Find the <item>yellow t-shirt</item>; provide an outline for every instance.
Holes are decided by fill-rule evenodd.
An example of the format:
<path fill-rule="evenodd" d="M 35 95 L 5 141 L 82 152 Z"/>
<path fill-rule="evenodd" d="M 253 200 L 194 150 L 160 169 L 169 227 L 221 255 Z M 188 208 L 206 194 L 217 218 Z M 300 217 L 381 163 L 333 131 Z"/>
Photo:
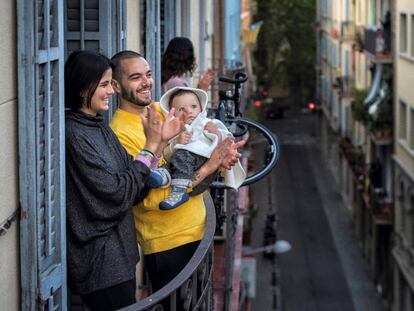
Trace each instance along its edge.
<path fill-rule="evenodd" d="M 138 241 L 145 255 L 167 250 L 192 242 L 197 241 L 202 239 L 205 229 L 206 213 L 202 194 L 190 197 L 189 201 L 174 209 L 164 211 L 159 209 L 159 203 L 167 197 L 172 190 L 168 188 L 166 189 L 151 189 L 146 198 L 136 206 L 133 209 L 134 218 Z M 110 126 L 117 136 L 129 154 L 135 157 L 145 145 L 146 141 L 141 117 L 118 108 L 111 121 Z M 157 102 L 157 108 L 160 112 L 160 108 Z"/>

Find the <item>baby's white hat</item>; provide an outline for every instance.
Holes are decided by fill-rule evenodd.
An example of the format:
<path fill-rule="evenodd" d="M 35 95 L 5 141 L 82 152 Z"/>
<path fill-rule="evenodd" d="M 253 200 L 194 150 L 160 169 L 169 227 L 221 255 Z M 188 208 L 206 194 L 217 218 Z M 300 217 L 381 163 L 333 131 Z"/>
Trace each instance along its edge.
<path fill-rule="evenodd" d="M 198 98 L 201 105 L 202 111 L 205 111 L 207 105 L 208 99 L 208 94 L 203 90 L 196 88 L 178 86 L 180 87 L 175 87 L 170 89 L 161 97 L 160 102 L 161 109 L 164 114 L 167 115 L 170 109 L 169 106 L 170 97 L 177 92 L 181 90 L 186 90 L 195 93 Z"/>

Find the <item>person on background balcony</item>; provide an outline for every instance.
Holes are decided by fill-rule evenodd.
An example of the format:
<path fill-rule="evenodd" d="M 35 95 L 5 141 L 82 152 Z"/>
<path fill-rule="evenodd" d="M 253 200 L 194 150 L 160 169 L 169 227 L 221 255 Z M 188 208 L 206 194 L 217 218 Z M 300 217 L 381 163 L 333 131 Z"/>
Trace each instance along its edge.
<path fill-rule="evenodd" d="M 171 88 L 180 86 L 185 87 L 191 86 L 189 81 L 196 67 L 196 59 L 194 53 L 194 48 L 192 43 L 188 38 L 182 37 L 174 37 L 169 43 L 162 57 L 161 68 L 161 93 L 163 94 Z M 201 74 L 197 87 L 206 91 L 212 83 L 215 75 L 213 69 L 208 69 L 205 73 Z"/>
<path fill-rule="evenodd" d="M 146 198 L 133 209 L 137 238 L 144 254 L 145 264 L 151 283 L 154 292 L 160 289 L 170 281 L 181 271 L 191 258 L 204 234 L 206 222 L 206 213 L 202 194 L 193 196 L 178 208 L 162 212 L 158 207 L 161 201 L 171 193 L 171 187 L 163 189 L 151 189 Z M 132 51 L 124 51 L 112 56 L 114 68 L 113 86 L 120 99 L 120 105 L 113 117 L 110 125 L 122 144 L 132 156 L 136 156 L 145 146 L 147 139 L 140 116 L 148 107 L 155 108 L 160 112 L 159 104 L 152 101 L 151 92 L 153 85 L 152 73 L 148 63 L 140 54 Z M 192 180 L 193 187 L 197 186 L 203 179 L 217 171 L 221 165 L 227 169 L 234 165 L 241 154 L 237 152 L 237 148 L 243 145 L 243 141 L 232 145 L 232 139 L 229 138 L 217 145 L 208 161 L 197 170 Z M 166 163 L 163 159 L 159 163 Z M 162 157 L 161 152 L 157 156 Z"/>
<path fill-rule="evenodd" d="M 150 168 L 156 167 L 158 159 L 147 155 L 157 152 L 159 146 L 163 144 L 161 137 L 176 136 L 183 125 L 179 118 L 166 117 L 166 122 L 162 126 L 157 111 L 153 108 L 149 108 L 141 123 L 146 134 L 147 139 L 143 147 L 147 152 L 137 154 L 133 157 L 126 152 L 113 132 L 105 123 L 101 114 L 109 109 L 110 99 L 114 92 L 112 85 L 112 69 L 110 60 L 101 54 L 88 51 L 76 51 L 69 56 L 65 66 L 65 105 L 67 109 L 65 117 L 66 171 L 67 258 L 68 274 L 68 284 L 73 292 L 79 294 L 89 309 L 102 311 L 119 309 L 135 302 L 135 291 L 136 287 L 135 272 L 139 257 L 132 211 L 132 207 L 145 197 L 147 191 L 144 181 L 150 173 Z"/>

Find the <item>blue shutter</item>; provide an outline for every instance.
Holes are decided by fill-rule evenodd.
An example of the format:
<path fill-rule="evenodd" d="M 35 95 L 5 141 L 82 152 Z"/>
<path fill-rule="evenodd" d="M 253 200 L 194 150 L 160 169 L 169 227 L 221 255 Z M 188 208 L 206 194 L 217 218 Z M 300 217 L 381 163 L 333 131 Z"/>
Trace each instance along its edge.
<path fill-rule="evenodd" d="M 107 34 L 109 30 L 109 15 L 105 22 L 100 22 L 106 14 L 105 13 L 108 4 L 107 0 L 103 1 L 93 0 L 65 0 L 65 29 L 66 57 L 72 52 L 80 49 L 91 50 L 107 54 L 109 52 L 109 46 Z"/>
<path fill-rule="evenodd" d="M 350 5 L 349 0 L 345 0 L 345 21 L 349 21 L 350 19 Z"/>
<path fill-rule="evenodd" d="M 345 55 L 345 76 L 348 77 L 350 76 L 350 51 L 348 50 L 346 50 Z"/>
<path fill-rule="evenodd" d="M 160 25 L 160 0 L 146 0 L 146 33 L 151 35 L 146 35 L 146 40 L 145 45 L 146 49 L 145 56 L 152 70 L 154 80 L 153 97 L 155 100 L 159 100 L 161 93 L 160 83 L 161 77 L 161 66 Z"/>
<path fill-rule="evenodd" d="M 162 10 L 161 19 L 161 25 L 163 29 L 163 37 L 161 37 L 161 52 L 164 52 L 168 42 L 176 36 L 176 5 L 175 1 L 161 0 L 161 6 Z"/>
<path fill-rule="evenodd" d="M 65 0 L 65 26 L 66 56 L 75 50 L 83 49 L 96 51 L 110 57 L 117 52 L 126 48 L 126 0 Z"/>
<path fill-rule="evenodd" d="M 126 0 L 65 0 L 65 51 L 66 57 L 72 52 L 79 49 L 99 52 L 110 58 L 117 52 L 126 48 Z M 104 114 L 105 120 L 108 122 L 114 111 L 115 104 L 111 104 L 109 111 Z"/>
<path fill-rule="evenodd" d="M 21 296 L 22 310 L 66 310 L 66 270 L 65 255 L 66 251 L 65 228 L 65 174 L 64 145 L 63 64 L 64 60 L 63 49 L 63 2 L 56 0 L 41 0 L 31 1 L 17 0 L 18 38 L 18 90 L 19 100 L 18 104 L 19 118 L 19 169 L 21 216 L 20 226 L 21 232 Z"/>
<path fill-rule="evenodd" d="M 208 35 L 207 18 L 206 14 L 207 9 L 207 5 L 205 1 L 200 1 L 199 6 L 199 27 L 200 31 L 199 32 L 199 45 L 198 66 L 198 70 L 199 72 L 203 72 L 205 71 L 207 66 L 205 62 L 206 55 L 205 50 L 206 52 L 206 42 Z"/>
<path fill-rule="evenodd" d="M 226 48 L 226 58 L 230 60 L 240 60 L 240 2 L 227 0 L 225 4 L 225 8 L 226 12 L 225 13 L 226 18 L 225 25 L 226 29 L 225 30 L 226 44 L 225 42 Z"/>

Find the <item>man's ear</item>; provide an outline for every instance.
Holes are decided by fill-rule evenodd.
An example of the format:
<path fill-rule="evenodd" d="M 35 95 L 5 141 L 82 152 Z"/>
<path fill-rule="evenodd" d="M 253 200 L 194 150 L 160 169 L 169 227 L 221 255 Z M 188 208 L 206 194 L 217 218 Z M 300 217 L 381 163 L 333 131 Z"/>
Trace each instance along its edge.
<path fill-rule="evenodd" d="M 121 91 L 120 85 L 118 81 L 114 79 L 113 78 L 111 82 L 113 89 L 114 89 L 116 93 L 120 93 Z"/>

